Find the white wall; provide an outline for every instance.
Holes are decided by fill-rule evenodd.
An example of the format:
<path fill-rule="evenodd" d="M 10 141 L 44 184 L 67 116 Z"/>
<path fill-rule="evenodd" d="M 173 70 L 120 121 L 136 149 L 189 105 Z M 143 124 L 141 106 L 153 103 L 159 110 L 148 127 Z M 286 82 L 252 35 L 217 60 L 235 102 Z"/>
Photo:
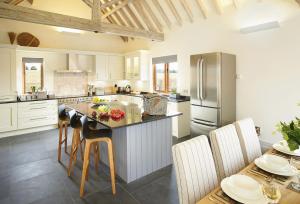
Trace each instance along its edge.
<path fill-rule="evenodd" d="M 250 1 L 246 3 L 238 10 L 229 9 L 221 16 L 211 14 L 206 21 L 197 16 L 194 23 L 184 22 L 183 27 L 173 27 L 170 31 L 166 31 L 165 41 L 160 43 L 137 40 L 126 48 L 128 51 L 138 49 L 150 49 L 153 57 L 177 54 L 179 66 L 178 90 L 182 92 L 189 91 L 189 57 L 191 54 L 212 52 L 219 51 L 231 53 L 237 55 L 237 73 L 242 75 L 242 78 L 237 80 L 237 119 L 248 117 L 252 117 L 257 125 L 261 127 L 262 140 L 271 143 L 280 139 L 280 135 L 275 136 L 271 135 L 275 128 L 275 124 L 282 120 L 290 120 L 299 113 L 300 108 L 295 105 L 300 101 L 300 97 L 298 89 L 300 86 L 300 37 L 300 14 L 299 9 L 294 2 L 290 1 L 273 0 L 267 0 L 260 3 L 257 1 Z M 257 23 L 262 23 L 271 20 L 279 20 L 282 28 L 278 29 L 243 35 L 238 32 L 239 28 L 245 26 Z"/>

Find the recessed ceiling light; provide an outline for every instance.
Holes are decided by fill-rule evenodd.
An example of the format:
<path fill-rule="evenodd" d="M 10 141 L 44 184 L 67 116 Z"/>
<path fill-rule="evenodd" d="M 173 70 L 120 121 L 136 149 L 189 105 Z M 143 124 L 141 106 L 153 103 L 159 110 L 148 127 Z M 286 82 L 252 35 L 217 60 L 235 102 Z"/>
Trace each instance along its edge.
<path fill-rule="evenodd" d="M 83 32 L 82 31 L 77 29 L 68 28 L 62 27 L 58 27 L 57 30 L 59 32 L 75 33 L 79 34 Z"/>
<path fill-rule="evenodd" d="M 260 31 L 272 29 L 281 27 L 280 26 L 280 25 L 278 21 L 271 21 L 273 22 L 269 22 L 255 25 L 246 27 L 240 29 L 240 31 L 242 34 L 246 34 Z"/>

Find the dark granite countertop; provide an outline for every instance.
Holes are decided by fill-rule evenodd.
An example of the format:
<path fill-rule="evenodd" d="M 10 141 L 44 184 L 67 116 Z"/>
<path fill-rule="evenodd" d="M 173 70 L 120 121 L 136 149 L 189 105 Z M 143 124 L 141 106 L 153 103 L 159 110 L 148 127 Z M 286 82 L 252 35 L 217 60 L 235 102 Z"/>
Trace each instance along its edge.
<path fill-rule="evenodd" d="M 17 103 L 19 101 L 15 100 L 13 101 L 0 101 L 0 104 L 4 104 L 13 103 Z"/>
<path fill-rule="evenodd" d="M 143 115 L 143 107 L 140 107 L 136 104 L 123 101 L 112 101 L 114 102 L 109 102 L 107 106 L 112 110 L 116 110 L 117 109 L 121 110 L 125 113 L 123 117 L 117 119 L 110 116 L 105 116 L 99 117 L 100 112 L 98 108 L 101 107 L 87 102 L 82 102 L 74 104 L 69 104 L 68 107 L 75 110 L 79 113 L 83 115 L 87 115 L 89 118 L 94 120 L 107 127 L 112 129 L 130 126 L 164 119 L 171 117 L 175 117 L 183 114 L 179 112 L 168 112 L 166 115 L 158 116 Z M 98 115 L 95 117 L 94 112 Z"/>
<path fill-rule="evenodd" d="M 56 100 L 62 99 L 75 98 L 92 97 L 97 96 L 101 97 L 102 96 L 119 95 L 124 95 L 129 96 L 138 97 L 142 98 L 144 96 L 140 94 L 135 94 L 115 93 L 106 93 L 108 94 L 100 95 L 95 95 L 91 96 L 87 95 L 79 95 L 73 96 L 75 95 L 63 96 L 56 96 L 53 98 L 40 99 L 26 100 L 21 101 L 21 100 L 9 102 L 0 102 L 0 104 L 4 103 L 8 103 L 25 102 L 37 101 L 48 100 L 53 100 L 58 99 Z M 169 102 L 173 102 L 177 103 L 190 101 L 190 97 L 188 96 L 182 96 L 181 98 L 177 99 L 169 97 L 168 98 Z"/>

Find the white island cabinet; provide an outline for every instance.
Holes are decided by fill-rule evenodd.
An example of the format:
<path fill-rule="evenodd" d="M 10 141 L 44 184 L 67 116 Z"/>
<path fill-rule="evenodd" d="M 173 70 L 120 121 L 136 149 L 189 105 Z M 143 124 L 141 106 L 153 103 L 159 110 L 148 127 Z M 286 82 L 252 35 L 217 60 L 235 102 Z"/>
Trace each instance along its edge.
<path fill-rule="evenodd" d="M 168 111 L 175 112 L 181 112 L 182 114 L 181 116 L 172 118 L 172 135 L 179 138 L 190 135 L 190 102 L 188 101 L 184 102 L 168 102 Z"/>
<path fill-rule="evenodd" d="M 7 103 L 5 104 L 0 104 L 0 132 L 4 132 L 16 130 L 17 128 L 17 103 Z"/>

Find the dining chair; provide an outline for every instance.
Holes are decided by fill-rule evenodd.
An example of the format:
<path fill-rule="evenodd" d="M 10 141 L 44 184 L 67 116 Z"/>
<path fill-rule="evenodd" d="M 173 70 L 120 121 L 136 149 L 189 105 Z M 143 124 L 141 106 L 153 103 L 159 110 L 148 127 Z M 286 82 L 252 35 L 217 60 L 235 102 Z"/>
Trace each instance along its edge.
<path fill-rule="evenodd" d="M 254 123 L 252 119 L 250 118 L 245 118 L 247 119 L 240 120 L 234 123 L 234 124 L 236 128 L 239 139 L 241 146 L 244 158 L 246 164 L 248 164 L 254 161 L 254 160 L 262 155 L 261 148 L 259 141 L 258 135 L 257 135 Z"/>
<path fill-rule="evenodd" d="M 97 155 L 94 157 L 95 161 L 95 168 L 97 169 L 96 163 L 97 165 L 99 158 L 99 142 L 104 142 L 107 144 L 108 148 L 108 159 L 109 163 L 111 180 L 112 188 L 112 193 L 114 194 L 116 193 L 115 180 L 115 167 L 113 154 L 112 135 L 112 130 L 107 128 L 103 126 L 99 129 L 96 129 L 95 126 L 91 127 L 93 123 L 89 122 L 86 115 L 81 117 L 82 131 L 82 135 L 85 140 L 85 148 L 84 155 L 83 168 L 80 187 L 80 196 L 81 198 L 84 194 L 84 188 L 85 182 L 88 178 L 89 166 L 89 159 L 91 147 L 95 148 L 94 149 L 94 155 Z"/>
<path fill-rule="evenodd" d="M 193 204 L 195 203 L 217 187 L 218 183 L 216 170 L 210 146 L 206 135 L 202 135 L 184 142 L 177 144 L 172 147 L 173 161 L 176 174 L 177 185 L 179 197 L 180 204 Z"/>
<path fill-rule="evenodd" d="M 70 119 L 68 114 L 66 110 L 66 108 L 64 104 L 58 106 L 58 122 L 59 134 L 58 151 L 58 162 L 62 161 L 61 160 L 61 149 L 63 143 L 64 145 L 65 153 L 67 153 L 67 145 L 68 127 Z M 64 135 L 64 140 L 63 137 L 63 130 L 65 134 Z"/>
<path fill-rule="evenodd" d="M 217 173 L 219 181 L 223 180 L 222 179 L 238 172 L 245 167 L 245 164 L 240 144 L 238 136 L 234 125 L 230 124 L 210 132 L 210 140 L 215 163 L 216 165 Z"/>

